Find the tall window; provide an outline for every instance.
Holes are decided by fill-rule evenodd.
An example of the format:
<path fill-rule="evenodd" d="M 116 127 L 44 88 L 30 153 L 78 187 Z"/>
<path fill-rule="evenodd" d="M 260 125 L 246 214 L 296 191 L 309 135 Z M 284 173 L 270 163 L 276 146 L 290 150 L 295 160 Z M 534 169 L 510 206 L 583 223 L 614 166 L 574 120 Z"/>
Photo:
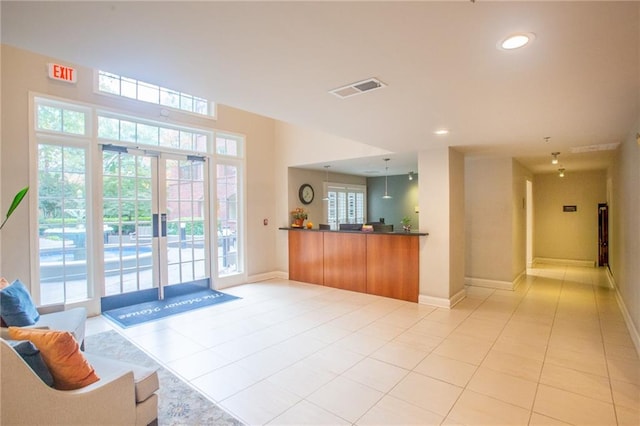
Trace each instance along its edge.
<path fill-rule="evenodd" d="M 216 170 L 216 176 L 217 256 L 218 276 L 226 276 L 243 272 L 242 254 L 239 249 L 242 235 L 238 225 L 241 219 L 241 210 L 242 188 L 241 184 L 243 140 L 235 135 L 218 134 L 215 141 L 216 153 L 218 154 Z"/>
<path fill-rule="evenodd" d="M 328 202 L 327 205 L 327 220 L 331 228 L 335 230 L 338 229 L 341 223 L 365 223 L 366 199 L 365 200 L 366 186 L 356 185 L 341 186 L 341 185 L 330 184 L 327 189 Z"/>
<path fill-rule="evenodd" d="M 88 152 L 88 114 L 85 110 L 51 101 L 39 100 L 36 105 L 35 125 L 37 134 L 38 255 L 37 262 L 41 284 L 40 295 L 40 304 L 46 305 L 87 299 L 90 295 L 86 277 L 90 261 L 87 245 L 87 212 L 88 168 L 87 164 Z"/>

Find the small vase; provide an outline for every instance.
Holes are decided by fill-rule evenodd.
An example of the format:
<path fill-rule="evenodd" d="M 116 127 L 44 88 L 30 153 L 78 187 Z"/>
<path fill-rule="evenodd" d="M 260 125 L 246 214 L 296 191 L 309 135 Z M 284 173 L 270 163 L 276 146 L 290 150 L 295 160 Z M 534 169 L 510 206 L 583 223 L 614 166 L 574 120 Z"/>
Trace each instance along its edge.
<path fill-rule="evenodd" d="M 411 225 L 403 225 L 403 230 L 406 232 L 410 232 L 411 230 Z"/>
<path fill-rule="evenodd" d="M 295 218 L 294 221 L 294 226 L 297 227 L 303 227 L 304 219 L 300 218 Z"/>

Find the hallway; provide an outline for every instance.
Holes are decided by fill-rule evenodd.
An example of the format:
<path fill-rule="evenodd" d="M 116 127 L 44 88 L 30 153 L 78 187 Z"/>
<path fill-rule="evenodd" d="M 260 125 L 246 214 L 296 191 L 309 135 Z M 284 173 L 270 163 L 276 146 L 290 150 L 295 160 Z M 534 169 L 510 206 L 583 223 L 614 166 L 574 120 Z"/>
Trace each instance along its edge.
<path fill-rule="evenodd" d="M 519 424 L 542 425 L 640 425 L 640 361 L 603 269 L 545 265 L 528 271 L 528 278 L 514 291 L 467 287 L 467 298 L 450 310 L 278 279 L 224 290 L 243 299 L 123 330 L 99 316 L 88 321 L 88 334 L 114 328 L 194 387 L 247 424 L 279 424 L 370 425 L 374 424 L 513 425 Z"/>

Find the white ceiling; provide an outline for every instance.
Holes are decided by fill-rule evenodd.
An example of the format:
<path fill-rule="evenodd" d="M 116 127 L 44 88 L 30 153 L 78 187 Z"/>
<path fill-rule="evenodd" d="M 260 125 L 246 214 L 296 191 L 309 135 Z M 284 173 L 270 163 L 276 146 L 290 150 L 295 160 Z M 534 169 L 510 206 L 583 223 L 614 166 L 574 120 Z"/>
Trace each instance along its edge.
<path fill-rule="evenodd" d="M 95 67 L 199 95 L 224 104 L 393 151 L 390 172 L 406 173 L 415 167 L 415 152 L 439 146 L 454 146 L 469 155 L 514 157 L 535 172 L 553 172 L 558 166 L 550 165 L 551 152 L 559 151 L 561 165 L 570 171 L 605 167 L 612 152 L 569 153 L 571 147 L 622 142 L 640 115 L 640 2 L 397 2 L 144 2 L 16 2 L 2 1 L 2 42 L 86 66 Z M 328 94 L 329 90 L 372 77 L 382 80 L 388 87 L 345 99 Z M 498 41 L 514 32 L 533 32 L 535 42 L 515 52 L 497 49 Z M 336 170 L 362 173 L 371 159 L 335 164 Z M 450 135 L 436 136 L 432 132 L 442 127 L 450 129 Z M 382 157 L 374 160 L 383 170 Z"/>

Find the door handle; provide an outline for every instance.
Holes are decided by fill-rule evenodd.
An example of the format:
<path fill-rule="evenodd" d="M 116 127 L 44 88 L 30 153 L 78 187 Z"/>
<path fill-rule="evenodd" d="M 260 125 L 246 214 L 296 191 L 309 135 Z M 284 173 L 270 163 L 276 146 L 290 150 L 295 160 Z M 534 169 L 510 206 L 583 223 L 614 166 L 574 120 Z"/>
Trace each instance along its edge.
<path fill-rule="evenodd" d="M 167 214 L 165 213 L 163 213 L 159 216 L 161 216 L 161 235 L 162 237 L 166 237 L 167 235 Z"/>
<path fill-rule="evenodd" d="M 157 238 L 158 236 L 165 237 L 167 236 L 167 214 L 165 213 L 160 214 L 154 213 L 152 216 L 153 238 Z M 160 220 L 160 225 L 159 227 L 158 220 Z"/>
<path fill-rule="evenodd" d="M 155 213 L 153 214 L 152 215 L 152 236 L 153 238 L 157 238 L 159 235 L 158 219 L 158 215 L 159 214 Z"/>

